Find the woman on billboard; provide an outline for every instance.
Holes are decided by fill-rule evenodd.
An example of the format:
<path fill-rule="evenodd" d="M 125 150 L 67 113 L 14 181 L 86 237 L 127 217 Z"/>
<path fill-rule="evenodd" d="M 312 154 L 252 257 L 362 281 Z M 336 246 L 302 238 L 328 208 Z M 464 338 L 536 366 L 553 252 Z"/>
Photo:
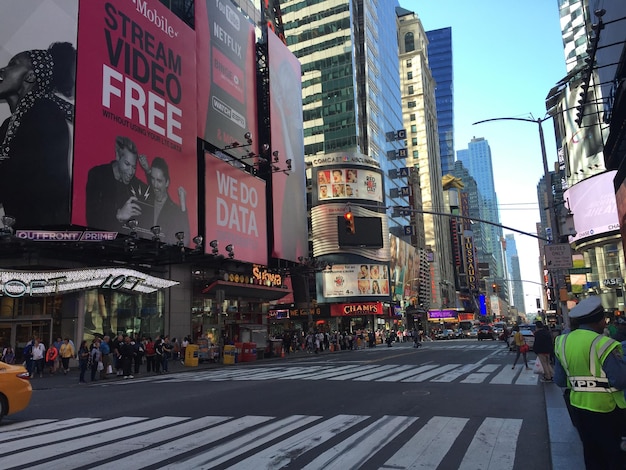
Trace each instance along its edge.
<path fill-rule="evenodd" d="M 69 127 L 74 115 L 74 105 L 68 100 L 73 99 L 76 52 L 70 43 L 55 43 L 47 50 L 31 50 L 18 53 L 0 71 L 0 98 L 8 104 L 11 114 L 0 127 L 0 198 L 5 214 L 15 217 L 18 228 L 69 223 L 70 199 L 71 132 Z"/>

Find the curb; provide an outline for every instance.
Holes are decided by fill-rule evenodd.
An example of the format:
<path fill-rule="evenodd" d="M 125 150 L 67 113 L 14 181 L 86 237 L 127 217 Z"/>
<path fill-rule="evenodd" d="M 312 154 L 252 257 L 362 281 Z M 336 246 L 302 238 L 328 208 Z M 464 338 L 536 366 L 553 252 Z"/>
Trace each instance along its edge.
<path fill-rule="evenodd" d="M 546 413 L 549 435 L 550 450 L 552 466 L 552 470 L 585 470 L 582 444 L 576 430 L 572 424 L 563 397 L 562 389 L 553 383 L 543 383 L 546 409 Z"/>

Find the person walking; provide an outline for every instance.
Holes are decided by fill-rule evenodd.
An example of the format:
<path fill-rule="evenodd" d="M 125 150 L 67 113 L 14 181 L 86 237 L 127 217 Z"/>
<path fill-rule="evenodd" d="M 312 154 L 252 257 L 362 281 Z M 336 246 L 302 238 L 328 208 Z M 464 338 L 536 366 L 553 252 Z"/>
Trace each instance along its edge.
<path fill-rule="evenodd" d="M 87 370 L 90 356 L 90 351 L 87 345 L 87 340 L 82 340 L 79 346 L 78 353 L 77 352 L 78 357 L 80 374 L 79 379 L 79 383 L 86 383 L 85 378 L 85 374 Z"/>
<path fill-rule="evenodd" d="M 162 372 L 167 374 L 168 370 L 168 362 L 173 352 L 173 345 L 171 344 L 169 336 L 165 336 L 162 345 Z"/>
<path fill-rule="evenodd" d="M 526 343 L 524 338 L 520 331 L 519 326 L 515 325 L 513 328 L 514 334 L 514 343 L 516 351 L 516 357 L 511 369 L 514 369 L 519 359 L 520 355 L 522 355 L 526 370 L 530 369 L 529 368 L 527 360 L 527 354 L 529 347 Z"/>
<path fill-rule="evenodd" d="M 46 358 L 46 349 L 43 343 L 41 343 L 40 338 L 35 338 L 32 348 L 33 374 L 31 374 L 31 377 L 35 377 L 37 374 L 41 378 L 43 375 L 45 356 Z"/>
<path fill-rule="evenodd" d="M 550 356 L 553 349 L 553 341 L 551 332 L 543 325 L 542 321 L 537 320 L 535 323 L 536 328 L 535 333 L 535 339 L 533 349 L 537 356 L 541 364 L 543 371 L 543 376 L 541 380 L 543 382 L 551 382 L 553 378 L 553 369 Z"/>
<path fill-rule="evenodd" d="M 53 374 L 55 374 L 60 371 L 62 367 L 62 363 L 61 358 L 60 349 L 63 343 L 63 341 L 61 337 L 57 337 L 56 341 L 53 342 L 53 346 L 54 346 L 58 353 L 56 358 L 54 362 Z"/>
<path fill-rule="evenodd" d="M 56 348 L 54 343 L 49 346 L 46 352 L 46 364 L 49 368 L 50 375 L 54 375 L 56 372 L 56 366 L 59 355 L 58 349 Z"/>
<path fill-rule="evenodd" d="M 567 387 L 569 394 L 568 410 L 582 442 L 586 470 L 617 470 L 623 468 L 620 446 L 626 400 L 624 394 L 626 387 L 626 362 L 623 358 L 622 344 L 602 334 L 605 327 L 605 313 L 599 296 L 592 296 L 581 301 L 570 311 L 569 318 L 577 323 L 578 328 L 571 332 L 557 337 L 555 343 L 555 352 L 557 359 L 554 372 L 554 382 L 561 387 Z"/>
<path fill-rule="evenodd" d="M 155 361 L 156 352 L 155 348 L 155 344 L 150 336 L 148 337 L 145 344 L 146 369 L 146 373 L 156 372 Z"/>
<path fill-rule="evenodd" d="M 70 342 L 69 343 L 69 338 L 66 337 L 63 342 L 60 348 L 59 352 L 61 359 L 63 371 L 65 375 L 69 372 L 69 360 L 74 357 L 75 353 L 74 348 Z"/>

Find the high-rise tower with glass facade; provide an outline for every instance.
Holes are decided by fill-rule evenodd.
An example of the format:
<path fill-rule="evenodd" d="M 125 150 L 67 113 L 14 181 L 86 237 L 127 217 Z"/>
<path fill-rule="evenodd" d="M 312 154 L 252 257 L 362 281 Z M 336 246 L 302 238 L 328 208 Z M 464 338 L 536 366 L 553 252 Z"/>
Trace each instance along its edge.
<path fill-rule="evenodd" d="M 425 32 L 428 39 L 428 60 L 431 71 L 436 84 L 435 93 L 439 138 L 439 143 L 442 175 L 451 174 L 454 168 L 454 110 L 453 87 L 453 63 L 452 40 L 452 31 L 449 27 Z"/>

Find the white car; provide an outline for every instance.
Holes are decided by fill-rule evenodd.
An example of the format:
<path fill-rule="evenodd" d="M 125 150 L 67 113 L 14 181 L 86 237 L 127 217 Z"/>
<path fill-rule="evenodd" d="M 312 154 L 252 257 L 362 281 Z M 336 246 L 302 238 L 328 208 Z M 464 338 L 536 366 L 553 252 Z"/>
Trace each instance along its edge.
<path fill-rule="evenodd" d="M 533 332 L 529 329 L 520 329 L 520 332 L 524 338 L 525 342 L 532 351 L 534 344 L 535 338 Z M 514 340 L 515 332 L 511 332 L 511 336 L 508 338 L 509 350 L 512 351 L 515 349 L 515 342 Z"/>

